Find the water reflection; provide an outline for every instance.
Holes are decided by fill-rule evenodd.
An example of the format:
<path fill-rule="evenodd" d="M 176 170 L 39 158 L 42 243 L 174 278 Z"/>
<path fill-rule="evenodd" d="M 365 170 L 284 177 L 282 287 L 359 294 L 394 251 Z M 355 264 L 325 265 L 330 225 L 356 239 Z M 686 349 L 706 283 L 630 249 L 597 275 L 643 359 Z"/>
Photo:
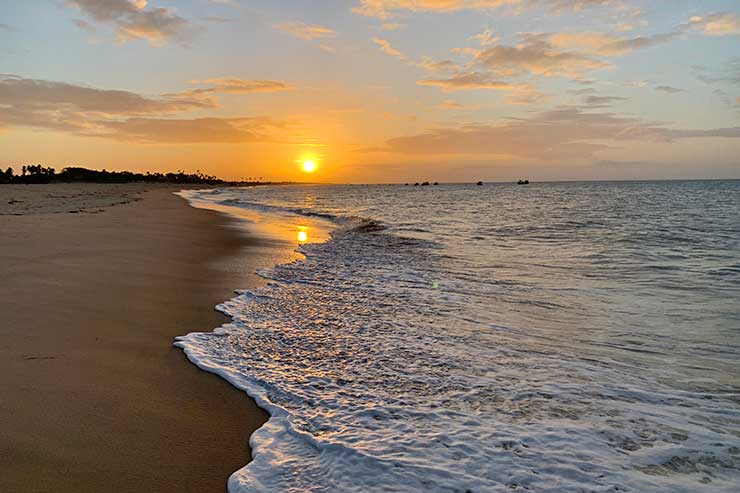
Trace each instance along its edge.
<path fill-rule="evenodd" d="M 308 228 L 305 226 L 298 226 L 297 235 L 297 241 L 302 244 L 307 242 L 308 240 Z"/>

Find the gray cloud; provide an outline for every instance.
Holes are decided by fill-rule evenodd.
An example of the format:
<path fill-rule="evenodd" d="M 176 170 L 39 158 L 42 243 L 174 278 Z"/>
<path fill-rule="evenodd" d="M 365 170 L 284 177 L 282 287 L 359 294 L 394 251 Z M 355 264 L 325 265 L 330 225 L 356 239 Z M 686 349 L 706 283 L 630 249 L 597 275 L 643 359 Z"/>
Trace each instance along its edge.
<path fill-rule="evenodd" d="M 528 118 L 508 119 L 498 124 L 471 124 L 460 127 L 434 129 L 422 134 L 395 138 L 387 141 L 383 151 L 392 153 L 416 155 L 447 154 L 462 154 L 500 156 L 515 159 L 559 160 L 566 159 L 592 159 L 596 152 L 611 148 L 614 142 L 635 141 L 669 142 L 680 139 L 701 138 L 740 138 L 740 127 L 699 130 L 673 129 L 664 124 L 608 112 L 591 113 L 582 107 L 568 106 L 541 113 Z"/>
<path fill-rule="evenodd" d="M 0 127 L 27 127 L 122 140 L 145 142 L 263 142 L 272 140 L 271 133 L 282 128 L 288 124 L 265 117 L 209 118 L 175 118 L 181 113 L 212 108 L 216 106 L 210 95 L 214 88 L 204 89 L 205 93 L 199 93 L 195 90 L 153 97 L 122 90 L 106 90 L 53 81 L 30 79 L 12 75 L 0 75 Z M 262 83 L 267 81 L 250 81 Z"/>
<path fill-rule="evenodd" d="M 172 9 L 162 8 L 147 9 L 147 0 L 68 0 L 69 4 L 76 7 L 96 22 L 111 24 L 116 30 L 119 41 L 123 42 L 133 39 L 145 39 L 154 45 L 162 45 L 174 38 L 183 37 L 190 26 L 189 21 L 175 14 Z"/>
<path fill-rule="evenodd" d="M 86 21 L 82 19 L 73 19 L 72 22 L 80 29 L 89 33 L 92 33 L 96 31 L 95 27 L 93 25 Z"/>
<path fill-rule="evenodd" d="M 628 100 L 628 98 L 615 96 L 599 96 L 591 95 L 584 98 L 585 105 L 591 108 L 601 108 L 608 107 L 615 103 L 626 101 Z"/>
<path fill-rule="evenodd" d="M 522 36 L 524 42 L 516 46 L 500 45 L 495 45 L 482 50 L 476 54 L 474 63 L 500 75 L 513 76 L 528 74 L 551 76 L 562 76 L 577 77 L 588 71 L 611 67 L 608 63 L 579 52 L 559 50 L 549 41 L 549 35 L 535 35 L 530 34 Z"/>
<path fill-rule="evenodd" d="M 655 87 L 655 90 L 661 92 L 669 94 L 674 94 L 678 93 L 685 92 L 683 89 L 677 88 L 670 86 L 664 85 L 660 85 Z"/>
<path fill-rule="evenodd" d="M 648 48 L 673 41 L 681 35 L 682 31 L 674 31 L 676 32 L 662 33 L 646 36 L 640 36 L 632 38 L 621 39 L 605 44 L 598 49 L 599 53 L 606 55 L 622 55 L 640 49 Z"/>

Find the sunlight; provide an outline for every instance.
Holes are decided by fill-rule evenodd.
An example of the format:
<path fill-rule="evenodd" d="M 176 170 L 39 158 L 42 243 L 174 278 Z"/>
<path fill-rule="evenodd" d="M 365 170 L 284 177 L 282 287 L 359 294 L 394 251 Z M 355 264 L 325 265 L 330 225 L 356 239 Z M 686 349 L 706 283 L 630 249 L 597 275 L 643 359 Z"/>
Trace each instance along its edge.
<path fill-rule="evenodd" d="M 302 165 L 303 169 L 304 172 L 309 173 L 313 173 L 316 169 L 316 165 L 314 161 L 310 160 L 305 160 Z"/>
<path fill-rule="evenodd" d="M 297 239 L 299 243 L 305 243 L 309 240 L 308 239 L 307 227 L 303 226 L 299 226 L 298 228 L 297 235 Z"/>

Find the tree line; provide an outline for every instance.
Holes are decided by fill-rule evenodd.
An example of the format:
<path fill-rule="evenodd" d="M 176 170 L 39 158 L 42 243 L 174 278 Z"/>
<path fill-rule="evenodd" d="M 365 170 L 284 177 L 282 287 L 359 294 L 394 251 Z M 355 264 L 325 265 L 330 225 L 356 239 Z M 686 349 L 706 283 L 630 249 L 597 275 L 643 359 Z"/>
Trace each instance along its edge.
<path fill-rule="evenodd" d="M 22 166 L 20 174 L 15 174 L 13 168 L 9 167 L 4 171 L 0 170 L 0 184 L 16 183 L 21 184 L 39 184 L 57 182 L 123 183 L 138 182 L 186 184 L 226 184 L 235 182 L 227 182 L 212 175 L 208 175 L 200 172 L 192 173 L 187 173 L 183 171 L 165 173 L 157 172 L 140 173 L 127 171 L 120 171 L 94 170 L 81 167 L 64 167 L 60 173 L 51 167 L 45 167 L 38 164 Z M 259 180 L 238 183 L 259 183 Z"/>

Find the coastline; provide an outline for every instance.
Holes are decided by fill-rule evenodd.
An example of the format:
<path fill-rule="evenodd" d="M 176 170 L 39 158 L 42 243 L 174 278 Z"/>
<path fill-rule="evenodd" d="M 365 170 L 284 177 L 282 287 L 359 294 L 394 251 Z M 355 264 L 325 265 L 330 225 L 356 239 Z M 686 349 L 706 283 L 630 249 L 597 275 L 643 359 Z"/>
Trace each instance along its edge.
<path fill-rule="evenodd" d="M 67 212 L 17 215 L 0 215 L 0 314 L 0 372 L 3 376 L 3 395 L 0 399 L 1 491 L 225 491 L 229 475 L 250 461 L 249 436 L 269 417 L 254 401 L 221 378 L 197 369 L 173 343 L 173 337 L 195 331 L 210 331 L 229 320 L 212 308 L 233 296 L 233 289 L 254 287 L 259 281 L 254 271 L 260 256 L 268 253 L 271 246 L 238 232 L 224 214 L 192 207 L 174 193 L 182 187 L 140 185 L 127 187 L 89 184 L 81 187 L 101 199 L 125 189 L 125 200 L 100 200 L 76 204 Z M 15 198 L 5 196 L 40 191 L 58 205 L 80 200 L 79 191 L 69 191 L 66 185 L 0 188 L 2 206 Z"/>

